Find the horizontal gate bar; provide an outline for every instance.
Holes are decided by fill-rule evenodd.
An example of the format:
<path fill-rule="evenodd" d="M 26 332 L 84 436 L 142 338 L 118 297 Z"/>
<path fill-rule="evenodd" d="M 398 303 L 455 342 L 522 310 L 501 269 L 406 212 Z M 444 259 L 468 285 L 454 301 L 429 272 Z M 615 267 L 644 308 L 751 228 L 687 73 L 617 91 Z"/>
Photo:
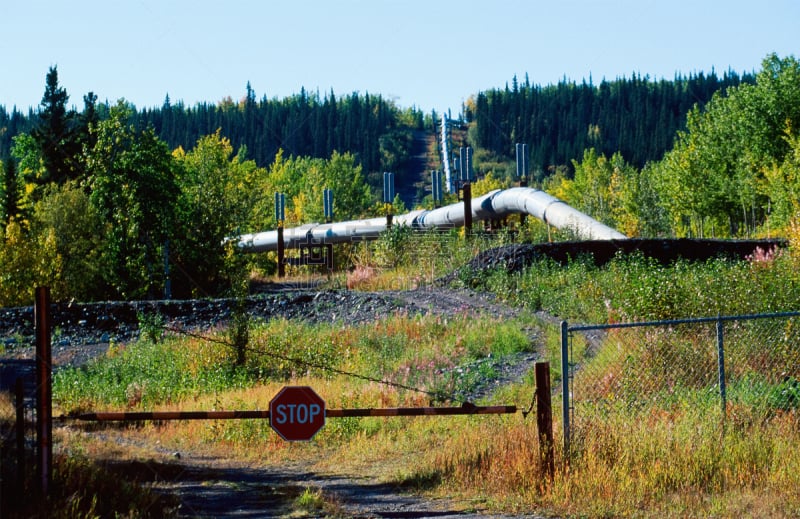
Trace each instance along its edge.
<path fill-rule="evenodd" d="M 254 410 L 250 411 L 168 411 L 146 412 L 104 412 L 86 413 L 73 416 L 62 417 L 87 421 L 133 421 L 156 420 L 160 421 L 173 420 L 226 419 L 267 419 L 271 416 L 269 410 Z M 512 405 L 506 406 L 477 406 L 468 404 L 457 407 L 428 407 L 392 408 L 336 409 L 326 409 L 326 417 L 362 417 L 419 416 L 489 414 L 509 414 L 517 412 L 517 407 Z"/>
<path fill-rule="evenodd" d="M 458 407 L 430 407 L 408 408 L 377 408 L 355 409 L 332 409 L 326 410 L 326 417 L 356 417 L 379 416 L 387 417 L 392 416 L 413 416 L 446 415 L 489 414 L 502 414 L 515 413 L 517 410 L 516 406 L 483 406 L 466 405 Z"/>

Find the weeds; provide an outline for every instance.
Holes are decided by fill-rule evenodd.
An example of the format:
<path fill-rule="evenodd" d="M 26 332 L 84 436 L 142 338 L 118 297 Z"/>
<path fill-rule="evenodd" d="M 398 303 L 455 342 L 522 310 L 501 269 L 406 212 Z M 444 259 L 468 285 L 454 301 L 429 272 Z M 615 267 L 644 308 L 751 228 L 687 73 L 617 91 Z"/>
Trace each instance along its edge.
<path fill-rule="evenodd" d="M 573 387 L 589 397 L 577 408 L 570 453 L 557 441 L 556 459 L 562 461 L 551 484 L 541 471 L 538 433 L 532 420 L 516 416 L 331 420 L 310 444 L 288 445 L 277 438 L 264 420 L 220 421 L 201 426 L 176 423 L 140 430 L 167 444 L 190 444 L 248 458 L 279 460 L 313 454 L 327 467 L 355 467 L 408 488 L 444 493 L 510 511 L 521 510 L 561 516 L 612 517 L 797 516 L 800 511 L 800 428 L 795 321 L 772 333 L 755 326 L 739 325 L 729 337 L 732 380 L 728 387 L 727 419 L 723 422 L 714 380 L 699 373 L 714 372 L 714 356 L 699 347 L 706 333 L 676 328 L 670 336 L 645 331 L 627 338 L 609 333 L 602 345 L 575 337 L 572 347 L 580 366 Z M 237 368 L 235 351 L 221 344 L 193 339 L 168 337 L 155 344 L 146 340 L 117 349 L 114 355 L 82 370 L 65 370 L 56 375 L 56 399 L 65 410 L 109 404 L 133 408 L 264 409 L 283 383 L 312 385 L 331 407 L 427 406 L 435 394 L 461 398 L 473 391 L 475 381 L 494 375 L 491 359 L 531 349 L 523 329 L 533 326 L 530 321 L 452 316 L 395 314 L 365 326 L 315 325 L 279 320 L 251 326 L 245 363 Z M 530 310 L 545 309 L 568 319 L 596 323 L 797 309 L 800 287 L 794 255 L 762 255 L 752 261 L 658 264 L 640 256 L 618 257 L 602 269 L 581 258 L 563 267 L 544 259 L 514 277 L 498 271 L 467 282 L 490 288 L 506 299 Z M 522 384 L 506 387 L 494 396 L 495 401 L 526 407 L 533 391 L 530 376 Z M 329 513 L 325 496 L 307 488 L 294 502 L 301 514 Z M 555 327 L 544 327 L 544 356 L 551 360 L 553 379 L 558 380 L 558 335 Z M 783 376 L 765 376 L 752 368 L 765 363 L 788 366 Z M 563 426 L 555 416 L 555 434 Z"/>
<path fill-rule="evenodd" d="M 544 310 L 571 320 L 596 323 L 675 319 L 697 316 L 734 315 L 796 310 L 800 304 L 800 270 L 793 254 L 762 253 L 747 261 L 732 261 L 717 259 L 700 262 L 677 261 L 666 266 L 639 254 L 619 256 L 603 267 L 596 267 L 589 258 L 579 258 L 564 266 L 549 259 L 538 260 L 521 273 L 510 275 L 500 270 L 480 274 L 475 277 L 467 271 L 462 271 L 462 282 L 467 285 L 486 289 L 513 304 L 533 310 Z"/>

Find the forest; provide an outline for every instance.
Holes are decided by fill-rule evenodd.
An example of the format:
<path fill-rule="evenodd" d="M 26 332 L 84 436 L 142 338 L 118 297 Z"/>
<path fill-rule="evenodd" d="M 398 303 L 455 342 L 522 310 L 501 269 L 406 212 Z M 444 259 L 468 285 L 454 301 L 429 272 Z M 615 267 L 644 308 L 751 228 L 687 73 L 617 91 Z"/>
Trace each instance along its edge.
<path fill-rule="evenodd" d="M 713 71 L 707 75 L 700 73 L 685 77 L 678 75 L 672 80 L 653 81 L 637 74 L 594 85 L 591 78 L 579 84 L 565 79 L 555 85 L 531 85 L 528 76 L 521 85 L 515 76 L 510 88 L 488 90 L 473 97 L 465 108 L 465 118 L 476 123 L 471 138 L 475 146 L 510 159 L 516 142 L 528 143 L 529 160 L 534 176 L 540 180 L 554 167 L 571 164 L 572 160 L 581 157 L 585 149 L 593 148 L 599 153 L 610 155 L 619 152 L 632 164 L 640 168 L 650 161 L 657 160 L 670 148 L 678 130 L 685 129 L 686 115 L 695 105 L 702 109 L 717 92 L 723 94 L 729 88 L 756 82 L 754 75 L 727 71 L 721 78 Z"/>
<path fill-rule="evenodd" d="M 188 107 L 166 98 L 162 107 L 141 110 L 125 100 L 100 103 L 92 92 L 85 94 L 81 111 L 71 105 L 54 66 L 47 72 L 41 105 L 26 114 L 0 106 L 0 218 L 4 231 L 0 249 L 0 306 L 21 304 L 36 284 L 50 284 L 57 298 L 87 299 L 159 297 L 169 284 L 175 297 L 221 295 L 235 289 L 242 272 L 256 268 L 268 273 L 272 267 L 267 258 L 241 258 L 224 240 L 238 233 L 274 229 L 273 194 L 278 190 L 287 194 L 287 225 L 321 220 L 323 189 L 336 189 L 337 221 L 382 214 L 379 192 L 382 171 L 404 172 L 414 132 L 437 136 L 439 116 L 399 107 L 375 94 L 325 95 L 303 92 L 285 99 L 258 99 L 248 83 L 244 98 Z M 796 226 L 800 185 L 800 64 L 795 57 L 769 55 L 756 74 L 702 74 L 657 81 L 636 75 L 599 84 L 567 82 L 543 87 L 513 80 L 511 87 L 476 93 L 463 107 L 451 145 L 473 145 L 480 189 L 512 185 L 514 142 L 527 142 L 532 183 L 632 237 L 728 237 L 781 235 Z M 436 148 L 428 153 L 438 160 Z"/>

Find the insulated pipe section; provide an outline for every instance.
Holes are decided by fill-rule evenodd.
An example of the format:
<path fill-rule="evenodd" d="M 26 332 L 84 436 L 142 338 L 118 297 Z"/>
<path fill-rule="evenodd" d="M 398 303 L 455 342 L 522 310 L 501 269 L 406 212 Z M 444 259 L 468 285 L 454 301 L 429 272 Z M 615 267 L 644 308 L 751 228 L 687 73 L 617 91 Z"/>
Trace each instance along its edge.
<path fill-rule="evenodd" d="M 377 239 L 381 232 L 385 232 L 387 220 L 385 216 L 376 218 L 321 224 L 314 223 L 284 230 L 284 244 L 286 248 L 298 248 L 302 244 L 317 244 L 328 243 L 333 244 Z M 277 230 L 242 235 L 237 238 L 240 247 L 244 248 L 247 252 L 258 252 L 277 251 Z M 425 211 L 414 211 L 409 213 L 393 217 L 393 224 L 413 227 L 416 216 Z"/>
<path fill-rule="evenodd" d="M 529 214 L 558 229 L 571 231 L 581 240 L 619 240 L 628 239 L 625 235 L 597 221 L 560 200 L 542 191 L 530 188 L 513 188 L 504 190 L 497 190 L 472 200 L 472 221 L 503 218 L 512 214 Z M 326 224 L 310 224 L 284 230 L 285 248 L 298 248 L 300 244 L 342 243 L 376 239 L 386 228 L 386 217 L 375 218 Z M 421 229 L 435 229 L 459 227 L 464 225 L 464 209 L 462 203 L 456 203 L 438 209 L 414 211 L 393 217 L 393 224 Z M 277 230 L 238 236 L 239 246 L 250 252 L 277 251 Z"/>
<path fill-rule="evenodd" d="M 512 213 L 524 213 L 535 217 L 560 230 L 571 230 L 579 238 L 583 240 L 625 240 L 627 236 L 568 205 L 563 201 L 543 191 L 530 188 L 512 188 L 506 190 L 498 191 L 492 194 L 491 203 L 493 210 L 504 215 Z"/>
<path fill-rule="evenodd" d="M 528 214 L 561 230 L 571 230 L 579 238 L 585 240 L 601 240 L 628 239 L 625 235 L 603 224 L 543 191 L 530 188 L 512 188 L 504 190 L 497 190 L 472 200 L 473 221 L 502 218 L 514 214 Z M 425 212 L 417 217 L 417 226 L 423 228 L 435 228 L 459 226 L 464 225 L 464 213 L 462 204 L 455 204 L 441 208 Z"/>

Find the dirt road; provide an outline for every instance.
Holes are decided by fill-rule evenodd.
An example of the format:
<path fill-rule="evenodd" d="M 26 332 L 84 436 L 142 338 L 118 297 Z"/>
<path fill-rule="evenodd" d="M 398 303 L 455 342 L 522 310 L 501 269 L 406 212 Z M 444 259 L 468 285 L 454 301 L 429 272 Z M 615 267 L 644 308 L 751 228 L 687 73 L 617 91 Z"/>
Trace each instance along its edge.
<path fill-rule="evenodd" d="M 141 444 L 136 447 L 147 454 L 132 460 L 105 460 L 110 469 L 125 478 L 133 474 L 159 492 L 174 498 L 178 517 L 404 517 L 536 517 L 523 515 L 509 516 L 485 514 L 475 504 L 426 497 L 364 475 L 345 474 L 318 470 L 310 461 L 268 466 L 199 454 L 189 449 L 171 453 L 157 445 Z M 282 291 L 258 295 L 248 300 L 248 309 L 254 317 L 267 318 L 276 316 L 313 321 L 339 320 L 350 323 L 367 322 L 392 312 L 452 314 L 463 312 L 511 317 L 518 311 L 498 303 L 490 296 L 469 291 L 438 288 L 423 288 L 418 290 L 374 293 L 343 291 Z M 54 367 L 81 364 L 106 351 L 110 340 L 133 340 L 137 335 L 142 312 L 158 312 L 167 317 L 170 325 L 188 328 L 201 328 L 224 325 L 229 314 L 228 301 L 124 303 L 104 303 L 92 305 L 61 305 L 54 309 L 58 332 L 54 338 Z M 31 308 L 0 310 L 0 337 L 6 346 L 0 360 L 4 384 L 22 374 L 29 376 L 33 358 Z M 483 394 L 502 384 L 522 378 L 534 363 L 536 355 L 526 354 L 509 359 L 497 366 L 500 377 L 480 388 Z M 79 432 L 107 442 L 131 443 L 130 437 L 111 428 L 92 432 Z M 60 426 L 76 427 L 73 422 Z"/>

